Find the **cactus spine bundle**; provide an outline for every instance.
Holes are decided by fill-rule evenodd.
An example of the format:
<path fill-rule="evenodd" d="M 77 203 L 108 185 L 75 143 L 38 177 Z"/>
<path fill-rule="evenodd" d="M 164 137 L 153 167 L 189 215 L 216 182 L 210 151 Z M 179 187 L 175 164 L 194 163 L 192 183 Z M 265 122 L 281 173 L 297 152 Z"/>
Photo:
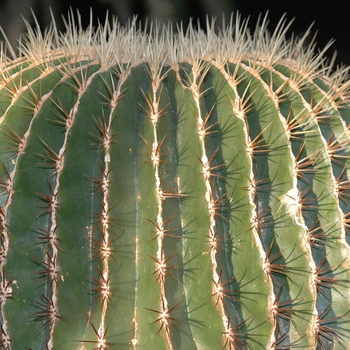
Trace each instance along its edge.
<path fill-rule="evenodd" d="M 173 34 L 171 27 L 153 29 L 151 36 L 138 31 L 134 22 L 124 29 L 115 22 L 84 31 L 70 16 L 65 34 L 59 34 L 53 24 L 45 33 L 29 28 L 26 39 L 21 42 L 19 58 L 11 59 L 5 54 L 12 50 L 5 45 L 1 53 L 0 110 L 1 205 L 0 210 L 1 245 L 0 250 L 0 349 L 223 349 L 349 349 L 349 245 L 350 211 L 349 86 L 346 68 L 332 74 L 321 53 L 313 56 L 313 47 L 304 49 L 303 40 L 287 42 L 284 36 L 288 27 L 283 19 L 273 34 L 266 33 L 266 19 L 251 36 L 245 22 L 231 25 L 216 35 L 212 24 L 208 24 L 207 33 L 190 29 Z"/>

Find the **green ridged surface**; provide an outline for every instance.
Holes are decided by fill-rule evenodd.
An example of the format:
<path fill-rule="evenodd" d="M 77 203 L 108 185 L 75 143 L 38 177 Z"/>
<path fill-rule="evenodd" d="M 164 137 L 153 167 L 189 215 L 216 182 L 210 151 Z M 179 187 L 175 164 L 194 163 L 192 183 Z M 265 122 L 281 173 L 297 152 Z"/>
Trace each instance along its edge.
<path fill-rule="evenodd" d="M 89 50 L 72 60 L 62 58 L 62 51 L 40 61 L 22 58 L 1 64 L 2 77 L 0 91 L 1 231 L 0 348 L 7 349 L 215 349 L 349 349 L 349 197 L 349 103 L 346 89 L 336 88 L 320 75 L 293 70 L 293 61 L 259 62 L 247 56 L 211 61 L 208 53 L 192 58 L 192 52 L 176 61 L 154 42 L 147 46 L 146 37 L 137 44 L 145 45 L 143 58 L 115 61 L 115 57 L 101 63 Z M 178 47 L 178 56 L 187 50 L 186 44 Z"/>

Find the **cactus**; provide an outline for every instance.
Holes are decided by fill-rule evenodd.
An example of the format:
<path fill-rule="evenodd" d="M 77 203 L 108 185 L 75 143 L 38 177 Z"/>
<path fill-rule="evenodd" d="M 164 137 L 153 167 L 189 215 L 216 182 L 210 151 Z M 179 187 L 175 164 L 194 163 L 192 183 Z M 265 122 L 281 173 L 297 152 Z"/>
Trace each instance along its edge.
<path fill-rule="evenodd" d="M 149 34 L 139 31 L 134 20 L 124 29 L 116 21 L 85 30 L 70 15 L 66 33 L 58 33 L 54 24 L 44 33 L 28 26 L 27 36 L 20 43 L 18 56 L 12 60 L 13 50 L 4 44 L 1 52 L 0 111 L 1 203 L 0 318 L 1 349 L 233 349 L 350 349 L 349 275 L 350 213 L 349 86 L 346 67 L 335 70 L 325 60 L 324 50 L 315 56 L 314 44 L 304 47 L 305 39 L 286 41 L 288 25 L 283 17 L 273 34 L 267 31 L 265 18 L 251 35 L 245 21 L 235 20 L 217 34 L 209 21 L 206 30 L 158 28 L 155 24 Z"/>

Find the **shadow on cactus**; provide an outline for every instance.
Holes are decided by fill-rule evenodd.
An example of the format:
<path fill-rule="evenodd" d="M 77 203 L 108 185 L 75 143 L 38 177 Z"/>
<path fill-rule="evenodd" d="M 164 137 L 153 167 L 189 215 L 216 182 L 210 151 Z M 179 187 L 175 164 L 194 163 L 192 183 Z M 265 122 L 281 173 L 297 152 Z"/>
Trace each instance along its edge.
<path fill-rule="evenodd" d="M 252 349 L 349 349 L 350 325 L 349 303 L 350 157 L 348 127 L 350 120 L 348 68 L 333 69 L 325 60 L 324 51 L 315 56 L 313 44 L 305 48 L 304 39 L 288 41 L 284 38 L 288 25 L 283 17 L 273 34 L 266 31 L 266 17 L 251 35 L 245 22 L 238 18 L 216 34 L 213 24 L 208 24 L 207 31 L 155 26 L 148 35 L 138 29 L 134 20 L 124 29 L 116 21 L 85 30 L 70 15 L 64 35 L 53 25 L 44 33 L 28 26 L 27 36 L 20 43 L 20 53 L 16 58 L 12 49 L 4 43 L 1 53 L 0 110 L 1 204 L 0 315 L 2 349 Z"/>

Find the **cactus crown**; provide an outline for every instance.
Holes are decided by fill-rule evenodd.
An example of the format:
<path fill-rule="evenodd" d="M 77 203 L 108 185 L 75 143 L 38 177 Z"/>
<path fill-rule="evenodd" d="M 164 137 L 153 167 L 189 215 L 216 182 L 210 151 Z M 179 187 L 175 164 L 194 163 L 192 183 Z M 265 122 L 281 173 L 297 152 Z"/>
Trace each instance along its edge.
<path fill-rule="evenodd" d="M 43 34 L 39 27 L 31 28 L 20 42 L 18 55 L 6 44 L 2 44 L 0 68 L 0 239 L 0 347 L 4 349 L 167 349 L 278 349 L 297 348 L 316 349 L 349 348 L 349 276 L 350 158 L 349 139 L 350 109 L 348 68 L 333 69 L 324 54 L 329 45 L 315 55 L 315 43 L 304 45 L 308 33 L 301 39 L 285 40 L 289 25 L 283 17 L 274 32 L 268 33 L 266 16 L 252 35 L 246 22 L 237 18 L 217 33 L 209 20 L 206 30 L 167 26 L 151 25 L 150 35 L 137 28 L 136 18 L 124 29 L 116 21 L 85 29 L 71 14 L 66 23 L 66 33 L 59 33 L 54 23 Z"/>
<path fill-rule="evenodd" d="M 173 23 L 161 27 L 155 23 L 151 23 L 148 29 L 143 30 L 138 29 L 136 16 L 126 27 L 122 27 L 115 18 L 110 24 L 107 16 L 105 24 L 99 24 L 96 30 L 91 23 L 87 29 L 83 29 L 79 12 L 76 21 L 72 12 L 65 22 L 66 31 L 58 33 L 53 16 L 51 26 L 43 33 L 38 23 L 35 29 L 25 20 L 27 33 L 19 39 L 18 55 L 8 43 L 1 43 L 1 64 L 6 68 L 6 63 L 18 57 L 26 58 L 31 63 L 52 65 L 52 56 L 72 58 L 76 61 L 87 59 L 98 64 L 109 66 L 119 65 L 125 63 L 130 66 L 141 61 L 146 61 L 155 66 L 161 63 L 175 66 L 180 62 L 185 61 L 214 60 L 223 64 L 229 60 L 239 61 L 246 60 L 257 63 L 262 62 L 267 64 L 288 63 L 297 72 L 311 78 L 316 74 L 335 82 L 338 88 L 347 80 L 348 67 L 342 67 L 333 72 L 333 62 L 329 63 L 324 53 L 328 50 L 332 42 L 328 43 L 319 53 L 315 54 L 316 43 L 314 37 L 310 43 L 308 39 L 310 34 L 311 25 L 302 38 L 293 38 L 288 41 L 285 35 L 293 21 L 288 22 L 283 15 L 272 35 L 267 29 L 268 21 L 267 13 L 262 21 L 259 20 L 254 31 L 250 31 L 247 20 L 242 21 L 238 13 L 234 21 L 232 16 L 229 24 L 216 33 L 215 26 L 215 20 L 207 21 L 206 30 L 193 28 L 192 21 L 186 30 L 180 25 L 174 34 Z M 147 36 L 146 31 L 152 33 Z"/>

